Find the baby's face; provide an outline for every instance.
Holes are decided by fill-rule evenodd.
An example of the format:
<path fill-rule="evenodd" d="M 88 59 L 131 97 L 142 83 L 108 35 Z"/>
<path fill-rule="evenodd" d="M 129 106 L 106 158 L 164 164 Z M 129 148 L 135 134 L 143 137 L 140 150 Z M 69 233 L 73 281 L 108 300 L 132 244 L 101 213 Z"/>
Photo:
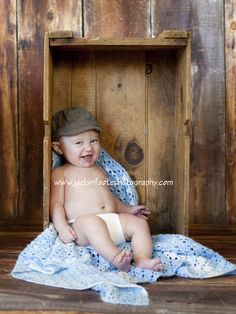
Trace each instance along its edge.
<path fill-rule="evenodd" d="M 96 160 L 99 158 L 100 148 L 99 136 L 97 132 L 90 130 L 92 131 L 87 131 L 74 136 L 65 136 L 61 137 L 59 141 L 61 150 L 64 156 L 69 163 L 76 166 L 86 168 L 93 166 Z"/>

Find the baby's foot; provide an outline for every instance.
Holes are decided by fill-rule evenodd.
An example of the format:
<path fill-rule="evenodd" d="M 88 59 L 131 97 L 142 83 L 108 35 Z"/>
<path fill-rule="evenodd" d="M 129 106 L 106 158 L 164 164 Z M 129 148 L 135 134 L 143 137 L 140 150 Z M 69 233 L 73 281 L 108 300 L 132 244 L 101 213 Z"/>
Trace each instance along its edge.
<path fill-rule="evenodd" d="M 143 259 L 139 259 L 138 262 L 135 263 L 135 266 L 138 267 L 148 269 L 155 271 L 163 271 L 164 266 L 163 265 L 161 262 L 162 261 L 158 258 L 150 259 L 152 258 L 141 258 Z"/>
<path fill-rule="evenodd" d="M 128 272 L 130 268 L 131 257 L 131 253 L 126 251 L 120 251 L 115 256 L 112 263 L 113 263 L 113 265 L 117 267 L 120 271 Z"/>

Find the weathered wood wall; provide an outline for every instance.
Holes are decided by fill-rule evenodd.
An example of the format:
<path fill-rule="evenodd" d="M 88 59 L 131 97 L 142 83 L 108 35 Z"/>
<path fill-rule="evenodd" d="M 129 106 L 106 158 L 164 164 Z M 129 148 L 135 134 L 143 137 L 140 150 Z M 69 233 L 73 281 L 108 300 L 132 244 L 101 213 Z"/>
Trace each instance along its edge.
<path fill-rule="evenodd" d="M 36 226 L 40 225 L 42 221 L 42 162 L 43 124 L 42 120 L 43 98 L 42 92 L 43 80 L 43 38 L 45 30 L 72 30 L 83 37 L 153 37 L 165 29 L 186 29 L 192 31 L 192 40 L 193 114 L 190 178 L 190 224 L 236 224 L 236 103 L 236 67 L 235 63 L 236 53 L 235 49 L 236 35 L 236 0 L 116 0 L 5 0 L 0 2 L 0 96 L 1 102 L 0 113 L 0 147 L 1 161 L 0 166 L 1 188 L 0 194 L 2 227 L 18 224 Z"/>

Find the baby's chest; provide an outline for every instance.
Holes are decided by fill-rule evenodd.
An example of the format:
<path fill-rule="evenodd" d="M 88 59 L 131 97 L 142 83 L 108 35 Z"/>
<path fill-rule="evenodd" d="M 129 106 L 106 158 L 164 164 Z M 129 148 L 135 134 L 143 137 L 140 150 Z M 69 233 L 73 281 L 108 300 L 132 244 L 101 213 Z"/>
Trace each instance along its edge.
<path fill-rule="evenodd" d="M 67 173 L 67 180 L 70 180 L 80 182 L 85 182 L 85 181 L 89 183 L 89 182 L 94 183 L 102 183 L 107 182 L 107 177 L 105 173 L 102 170 L 98 169 L 81 169 L 83 170 L 72 171 L 69 173 Z"/>

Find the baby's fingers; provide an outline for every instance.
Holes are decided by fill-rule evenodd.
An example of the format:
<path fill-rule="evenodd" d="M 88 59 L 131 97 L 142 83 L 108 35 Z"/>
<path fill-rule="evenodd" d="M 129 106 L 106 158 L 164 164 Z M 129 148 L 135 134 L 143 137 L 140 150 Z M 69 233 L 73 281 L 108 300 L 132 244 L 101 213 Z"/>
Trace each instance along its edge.
<path fill-rule="evenodd" d="M 147 219 L 147 215 L 148 217 L 151 213 L 151 211 L 147 209 L 143 209 L 145 210 L 141 210 L 139 214 L 141 217 L 141 215 L 146 216 Z"/>
<path fill-rule="evenodd" d="M 139 211 L 144 212 L 151 212 L 149 208 L 144 205 L 139 205 L 136 207 Z"/>
<path fill-rule="evenodd" d="M 76 235 L 75 228 L 74 230 L 71 226 L 70 231 L 73 236 L 73 237 L 77 237 L 77 233 Z"/>
<path fill-rule="evenodd" d="M 74 240 L 77 238 L 77 235 L 74 229 L 72 227 L 70 231 L 71 233 L 73 241 Z"/>
<path fill-rule="evenodd" d="M 146 210 L 148 208 L 144 205 L 139 205 L 135 207 L 138 209 L 141 210 Z"/>
<path fill-rule="evenodd" d="M 145 215 L 140 215 L 140 218 L 143 219 L 148 220 L 148 217 Z"/>
<path fill-rule="evenodd" d="M 72 240 L 67 237 L 60 237 L 61 241 L 66 244 L 71 242 L 74 240 Z"/>
<path fill-rule="evenodd" d="M 150 210 L 147 208 L 146 208 L 142 210 L 142 213 L 145 214 L 150 215 L 151 214 L 151 210 Z"/>

